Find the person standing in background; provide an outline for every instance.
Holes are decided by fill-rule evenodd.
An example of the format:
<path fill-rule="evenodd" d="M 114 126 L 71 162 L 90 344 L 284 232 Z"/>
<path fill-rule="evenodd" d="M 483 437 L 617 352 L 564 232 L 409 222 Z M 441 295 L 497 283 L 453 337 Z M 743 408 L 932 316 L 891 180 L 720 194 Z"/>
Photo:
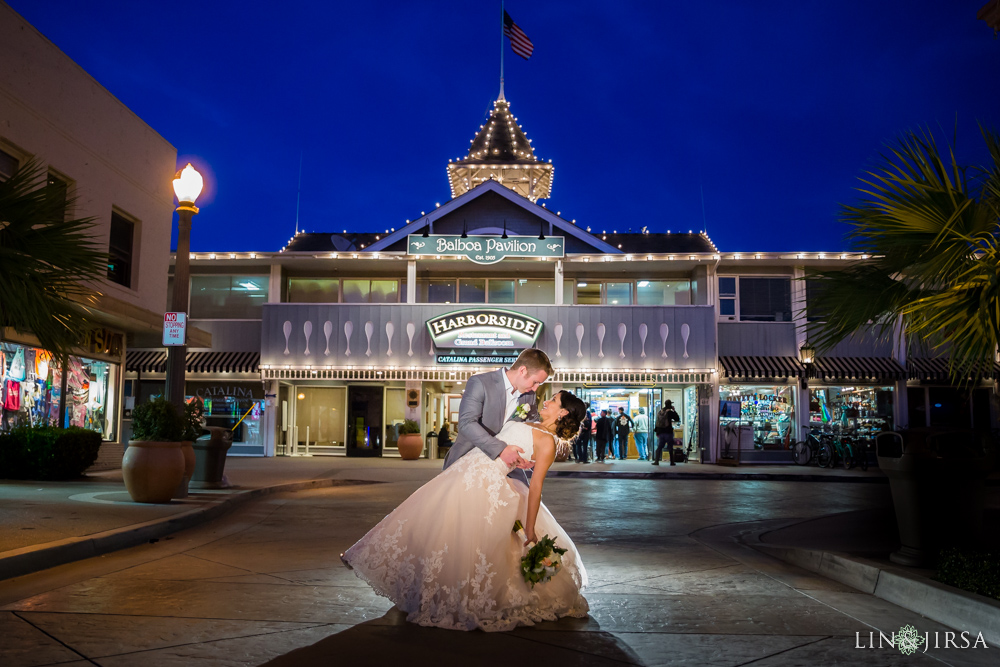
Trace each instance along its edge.
<path fill-rule="evenodd" d="M 673 422 L 680 423 L 680 417 L 674 409 L 671 401 L 667 400 L 657 414 L 655 426 L 655 430 L 658 440 L 654 458 L 652 465 L 658 466 L 660 463 L 662 452 L 665 446 L 669 448 L 670 466 L 676 465 L 674 459 L 674 439 Z"/>
<path fill-rule="evenodd" d="M 590 411 L 588 410 L 581 425 L 580 430 L 573 444 L 574 455 L 576 459 L 577 463 L 589 463 L 588 454 L 592 422 Z"/>
<path fill-rule="evenodd" d="M 634 436 L 638 453 L 639 460 L 649 460 L 647 448 L 647 439 L 649 428 L 648 418 L 645 413 L 645 408 L 639 407 L 639 412 L 634 421 Z"/>
<path fill-rule="evenodd" d="M 622 406 L 617 409 L 619 413 L 615 420 L 615 429 L 618 442 L 618 453 L 621 460 L 627 460 L 628 456 L 628 437 L 630 430 L 634 427 L 634 423 L 630 416 L 627 414 Z"/>
<path fill-rule="evenodd" d="M 601 410 L 601 415 L 596 424 L 597 462 L 605 463 L 606 448 L 609 441 L 611 440 L 613 432 L 613 426 L 612 421 L 608 416 L 607 410 Z"/>
<path fill-rule="evenodd" d="M 596 424 L 597 416 L 596 409 L 590 408 L 589 412 L 591 419 L 591 435 L 588 444 L 588 460 L 596 460 L 596 454 L 595 450 L 596 440 Z"/>

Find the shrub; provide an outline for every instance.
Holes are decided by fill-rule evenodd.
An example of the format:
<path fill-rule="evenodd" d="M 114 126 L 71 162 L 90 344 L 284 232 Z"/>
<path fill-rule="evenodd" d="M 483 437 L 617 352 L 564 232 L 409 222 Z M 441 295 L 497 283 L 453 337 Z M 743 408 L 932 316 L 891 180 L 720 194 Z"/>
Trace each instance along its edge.
<path fill-rule="evenodd" d="M 1000 554 L 955 548 L 941 552 L 936 578 L 942 583 L 964 590 L 1000 600 Z"/>
<path fill-rule="evenodd" d="M 413 420 L 406 419 L 400 427 L 399 432 L 400 435 L 413 434 L 420 434 L 420 427 L 419 423 Z"/>
<path fill-rule="evenodd" d="M 0 436 L 0 479 L 62 480 L 77 478 L 95 462 L 102 442 L 101 433 L 73 426 L 66 429 L 45 426 L 37 428 L 26 427 L 18 428 Z"/>
<path fill-rule="evenodd" d="M 136 441 L 171 442 L 181 442 L 185 440 L 185 434 L 188 424 L 174 405 L 163 398 L 159 397 L 155 399 L 135 406 L 132 415 L 132 431 L 131 440 Z"/>

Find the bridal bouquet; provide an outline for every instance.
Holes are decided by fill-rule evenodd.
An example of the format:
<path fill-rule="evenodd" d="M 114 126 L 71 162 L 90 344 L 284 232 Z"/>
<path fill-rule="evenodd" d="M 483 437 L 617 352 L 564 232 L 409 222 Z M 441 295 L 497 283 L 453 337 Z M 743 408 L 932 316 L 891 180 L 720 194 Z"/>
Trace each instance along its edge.
<path fill-rule="evenodd" d="M 546 534 L 536 542 L 530 545 L 526 553 L 521 560 L 521 569 L 524 580 L 533 588 L 536 584 L 548 582 L 558 571 L 561 567 L 561 557 L 567 550 L 555 546 L 555 538 L 550 538 Z M 517 519 L 514 524 L 513 530 L 522 541 L 526 539 L 523 526 Z"/>

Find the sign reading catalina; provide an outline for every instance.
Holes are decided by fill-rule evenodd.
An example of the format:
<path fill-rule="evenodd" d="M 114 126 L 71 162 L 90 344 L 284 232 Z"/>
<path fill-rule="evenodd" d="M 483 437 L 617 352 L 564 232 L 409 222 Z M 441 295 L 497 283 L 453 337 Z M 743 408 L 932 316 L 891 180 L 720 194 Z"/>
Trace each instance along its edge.
<path fill-rule="evenodd" d="M 456 348 L 511 351 L 533 347 L 541 332 L 543 324 L 540 320 L 515 312 L 493 309 L 472 309 L 448 313 L 427 321 L 427 327 L 436 348 Z"/>
<path fill-rule="evenodd" d="M 506 258 L 521 257 L 543 257 L 560 258 L 564 257 L 564 237 L 548 237 L 544 239 L 528 236 L 514 236 L 507 238 L 485 235 L 463 238 L 459 235 L 430 235 L 426 237 L 418 234 L 408 236 L 408 255 L 420 256 L 437 255 L 461 255 L 478 264 L 493 264 Z"/>

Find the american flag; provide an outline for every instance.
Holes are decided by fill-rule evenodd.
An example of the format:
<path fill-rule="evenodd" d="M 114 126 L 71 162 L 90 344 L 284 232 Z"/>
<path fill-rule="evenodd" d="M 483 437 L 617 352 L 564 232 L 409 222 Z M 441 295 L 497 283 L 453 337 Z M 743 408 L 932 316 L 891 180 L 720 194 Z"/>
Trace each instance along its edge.
<path fill-rule="evenodd" d="M 518 25 L 514 23 L 508 13 L 504 10 L 503 17 L 503 34 L 510 39 L 512 50 L 518 55 L 527 60 L 532 54 L 534 45 Z"/>

